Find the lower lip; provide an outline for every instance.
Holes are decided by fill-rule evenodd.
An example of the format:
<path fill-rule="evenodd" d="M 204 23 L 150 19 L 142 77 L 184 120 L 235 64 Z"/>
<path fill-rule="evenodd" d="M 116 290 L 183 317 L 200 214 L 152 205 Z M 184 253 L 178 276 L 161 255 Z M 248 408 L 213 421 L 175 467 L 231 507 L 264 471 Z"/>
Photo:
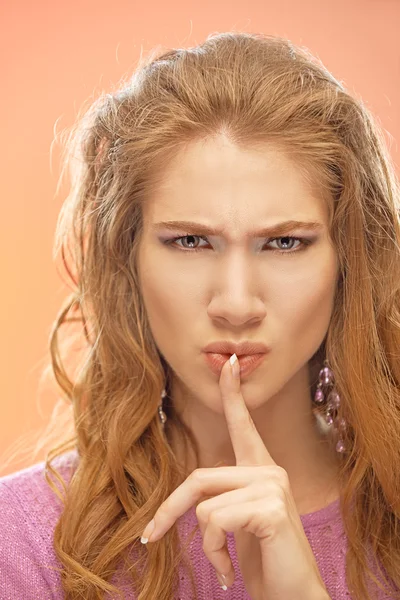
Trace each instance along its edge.
<path fill-rule="evenodd" d="M 266 356 L 267 353 L 260 353 L 262 354 L 244 355 L 238 357 L 240 368 L 240 373 L 241 377 L 248 375 L 256 369 L 262 362 Z M 222 368 L 231 355 L 229 354 L 223 354 L 207 352 L 204 355 L 206 362 L 214 374 L 220 375 Z"/>

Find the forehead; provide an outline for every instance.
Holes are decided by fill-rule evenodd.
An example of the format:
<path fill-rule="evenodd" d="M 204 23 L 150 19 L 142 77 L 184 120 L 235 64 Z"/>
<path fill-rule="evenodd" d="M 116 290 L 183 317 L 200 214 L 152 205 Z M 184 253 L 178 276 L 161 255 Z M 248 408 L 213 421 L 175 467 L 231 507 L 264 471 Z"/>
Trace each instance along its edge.
<path fill-rule="evenodd" d="M 189 143 L 176 154 L 170 162 L 145 208 L 148 220 L 153 221 L 167 217 L 172 219 L 181 218 L 211 217 L 223 223 L 227 217 L 236 218 L 241 222 L 259 220 L 291 218 L 319 218 L 323 220 L 326 216 L 326 204 L 318 190 L 318 182 L 309 183 L 304 170 L 284 153 L 271 145 L 242 148 L 221 135 Z"/>

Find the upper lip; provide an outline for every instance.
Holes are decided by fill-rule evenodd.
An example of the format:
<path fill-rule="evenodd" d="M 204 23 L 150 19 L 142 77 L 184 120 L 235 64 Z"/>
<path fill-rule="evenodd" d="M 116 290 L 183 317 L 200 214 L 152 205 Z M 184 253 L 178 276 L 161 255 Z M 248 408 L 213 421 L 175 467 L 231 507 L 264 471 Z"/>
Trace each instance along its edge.
<path fill-rule="evenodd" d="M 269 348 L 264 344 L 259 342 L 255 342 L 247 341 L 237 343 L 226 341 L 217 341 L 209 344 L 203 348 L 203 352 L 209 352 L 225 354 L 231 354 L 235 353 L 237 356 L 246 355 L 259 354 L 268 352 Z"/>

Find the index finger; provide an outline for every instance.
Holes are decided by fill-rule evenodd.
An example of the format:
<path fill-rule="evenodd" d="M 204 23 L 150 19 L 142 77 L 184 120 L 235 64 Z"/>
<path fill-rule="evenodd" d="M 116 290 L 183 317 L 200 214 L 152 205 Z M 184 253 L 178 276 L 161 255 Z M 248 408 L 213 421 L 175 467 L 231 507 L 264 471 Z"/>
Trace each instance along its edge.
<path fill-rule="evenodd" d="M 231 361 L 239 366 L 239 362 L 235 353 L 226 362 L 222 368 L 219 382 L 224 411 L 225 416 L 236 460 L 236 464 L 241 466 L 256 465 L 276 465 L 264 443 L 252 419 L 244 400 L 241 389 L 240 372 L 237 378 L 232 375 Z"/>

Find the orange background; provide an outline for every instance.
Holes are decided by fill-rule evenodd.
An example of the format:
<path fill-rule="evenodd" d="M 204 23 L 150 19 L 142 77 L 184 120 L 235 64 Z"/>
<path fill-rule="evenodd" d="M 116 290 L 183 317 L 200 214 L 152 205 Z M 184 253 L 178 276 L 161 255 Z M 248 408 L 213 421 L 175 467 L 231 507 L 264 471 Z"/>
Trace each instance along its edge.
<path fill-rule="evenodd" d="M 71 126 L 82 105 L 103 91 L 111 91 L 121 77 L 133 69 L 143 50 L 145 54 L 157 45 L 179 47 L 194 46 L 211 33 L 232 30 L 265 33 L 287 37 L 295 43 L 308 47 L 347 88 L 361 98 L 380 120 L 395 163 L 399 164 L 397 142 L 400 132 L 400 52 L 397 40 L 400 15 L 400 0 L 337 0 L 316 2 L 312 0 L 281 0 L 273 2 L 254 0 L 205 0 L 201 2 L 159 1 L 148 2 L 69 0 L 65 2 L 22 1 L 2 2 L 0 18 L 1 80 L 1 175 L 0 266 L 2 291 L 0 295 L 1 357 L 0 477 L 44 459 L 46 447 L 34 458 L 32 453 L 9 460 L 22 434 L 30 443 L 46 426 L 59 395 L 51 379 L 39 386 L 41 373 L 48 356 L 48 339 L 53 319 L 68 291 L 52 257 L 53 238 L 58 213 L 67 191 L 66 181 L 56 194 L 60 165 L 60 145 L 52 139 L 63 129 Z"/>

